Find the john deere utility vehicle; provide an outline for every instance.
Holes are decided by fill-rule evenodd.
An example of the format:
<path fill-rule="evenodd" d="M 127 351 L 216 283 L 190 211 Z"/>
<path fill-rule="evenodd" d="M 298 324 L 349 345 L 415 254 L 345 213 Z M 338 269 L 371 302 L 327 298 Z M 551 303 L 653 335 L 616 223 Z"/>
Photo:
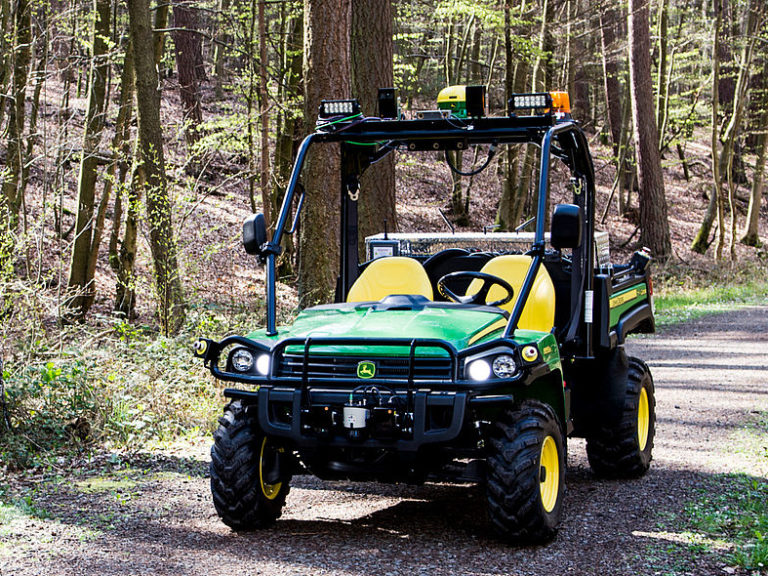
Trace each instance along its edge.
<path fill-rule="evenodd" d="M 623 347 L 628 333 L 654 331 L 650 255 L 640 250 L 626 264 L 611 264 L 606 232 L 595 232 L 595 189 L 593 165 L 585 135 L 570 115 L 565 92 L 513 95 L 504 116 L 486 117 L 484 87 L 451 87 L 440 94 L 437 109 L 402 118 L 391 88 L 379 91 L 379 117 L 364 117 L 356 100 L 323 101 L 316 130 L 301 143 L 273 234 L 269 235 L 262 215 L 251 216 L 244 224 L 244 249 L 266 265 L 267 328 L 214 341 L 200 338 L 194 350 L 216 378 L 233 383 L 224 393 L 230 400 L 215 434 L 210 472 L 214 505 L 224 523 L 239 531 L 269 526 L 280 516 L 293 474 L 308 472 L 322 478 L 418 483 L 428 481 L 485 483 L 488 520 L 502 540 L 540 542 L 553 538 L 562 518 L 567 437 L 586 437 L 589 463 L 599 477 L 634 477 L 646 473 L 651 460 L 655 422 L 654 382 L 644 361 L 627 356 Z M 367 192 L 358 186 L 364 170 L 390 153 L 406 159 L 412 152 L 442 162 L 442 154 L 477 149 L 488 159 L 474 173 L 489 165 L 498 148 L 528 144 L 540 147 L 536 202 L 530 224 L 536 231 L 415 234 L 386 232 L 366 239 L 366 256 L 358 254 L 358 200 Z M 309 149 L 340 143 L 340 266 L 335 303 L 304 309 L 289 326 L 276 326 L 276 262 L 285 235 L 293 233 L 306 193 L 299 182 Z M 550 177 L 557 163 L 565 167 L 568 202 L 550 206 Z M 448 154 L 443 158 L 454 172 L 466 174 Z"/>

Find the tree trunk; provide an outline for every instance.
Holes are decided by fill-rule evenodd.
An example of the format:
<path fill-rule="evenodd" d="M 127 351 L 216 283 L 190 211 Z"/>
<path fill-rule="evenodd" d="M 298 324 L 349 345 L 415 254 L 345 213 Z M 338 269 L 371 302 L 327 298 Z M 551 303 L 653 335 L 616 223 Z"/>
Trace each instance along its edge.
<path fill-rule="evenodd" d="M 16 11 L 16 32 L 14 42 L 14 50 L 15 58 L 13 68 L 12 98 L 9 103 L 8 124 L 8 141 L 6 155 L 7 172 L 2 187 L 3 194 L 0 198 L 0 225 L 12 229 L 16 228 L 20 208 L 23 202 L 20 192 L 23 168 L 25 163 L 25 152 L 23 143 L 26 112 L 25 106 L 26 92 L 31 55 L 31 19 L 32 7 L 27 0 L 18 0 Z"/>
<path fill-rule="evenodd" d="M 49 8 L 45 5 L 37 13 L 37 24 L 42 30 L 42 35 L 35 38 L 34 42 L 37 54 L 37 65 L 33 74 L 34 89 L 29 114 L 29 126 L 27 133 L 24 156 L 26 160 L 22 168 L 22 175 L 19 185 L 19 193 L 23 203 L 26 196 L 26 189 L 29 182 L 30 171 L 34 161 L 33 156 L 34 148 L 40 137 L 37 126 L 39 117 L 41 96 L 46 77 L 46 68 L 48 63 L 49 31 L 47 21 Z M 24 210 L 24 220 L 26 229 L 26 210 Z"/>
<path fill-rule="evenodd" d="M 394 86 L 392 33 L 393 23 L 391 0 L 354 0 L 352 4 L 351 57 L 352 92 L 358 99 L 364 112 L 370 116 L 378 116 L 378 89 Z M 384 230 L 384 221 L 389 232 L 397 229 L 395 193 L 395 170 L 394 155 L 390 154 L 365 172 L 360 184 L 361 192 L 358 205 L 360 255 L 363 254 L 365 237 Z"/>
<path fill-rule="evenodd" d="M 95 293 L 94 278 L 87 273 L 92 251 L 98 251 L 98 244 L 94 244 L 94 219 L 95 190 L 98 173 L 98 151 L 105 121 L 105 99 L 108 71 L 110 65 L 107 42 L 110 30 L 111 0 L 94 0 L 93 8 L 95 16 L 92 34 L 92 54 L 89 85 L 89 94 L 78 182 L 78 207 L 75 228 L 75 237 L 71 256 L 67 286 L 73 293 L 67 302 L 68 314 L 74 319 L 82 319 L 86 313 Z"/>
<path fill-rule="evenodd" d="M 726 180 L 728 187 L 728 199 L 730 215 L 730 238 L 729 247 L 731 259 L 735 259 L 735 249 L 737 230 L 737 216 L 735 208 L 735 202 L 736 184 L 734 176 L 734 163 L 737 145 L 737 140 L 741 130 L 744 110 L 746 104 L 753 53 L 758 31 L 762 23 L 763 0 L 752 0 L 747 6 L 745 33 L 745 41 L 740 55 L 737 79 L 732 106 L 731 116 L 722 136 L 723 146 L 723 161 L 726 171 Z"/>
<path fill-rule="evenodd" d="M 133 50 L 129 42 L 126 49 L 120 84 L 120 100 L 112 147 L 113 158 L 109 169 L 110 175 L 105 184 L 104 198 L 109 198 L 113 183 L 117 186 L 112 222 L 113 226 L 110 235 L 108 252 L 110 265 L 117 274 L 120 268 L 120 261 L 117 247 L 119 239 L 123 209 L 124 185 L 129 166 L 130 150 L 130 124 L 133 113 L 134 81 L 133 58 Z"/>
<path fill-rule="evenodd" d="M 130 184 L 125 192 L 126 210 L 125 229 L 118 259 L 119 265 L 116 271 L 117 280 L 116 284 L 115 311 L 127 320 L 132 320 L 135 314 L 136 294 L 136 289 L 134 272 L 137 249 L 139 215 L 138 210 L 140 198 L 138 194 L 141 190 L 139 183 L 135 181 L 139 174 L 135 171 Z M 138 162 L 138 140 L 134 148 L 134 163 Z"/>
<path fill-rule="evenodd" d="M 759 109 L 757 128 L 758 132 L 757 147 L 757 158 L 752 180 L 752 184 L 745 229 L 741 242 L 750 246 L 759 246 L 760 242 L 758 229 L 760 210 L 764 187 L 764 178 L 768 137 L 768 60 L 763 58 L 760 69 L 756 74 L 754 90 L 757 94 L 755 103 Z"/>
<path fill-rule="evenodd" d="M 668 6 L 669 0 L 659 0 L 657 28 L 658 42 L 657 94 L 656 105 L 656 118 L 659 131 L 659 148 L 661 151 L 665 133 L 668 91 L 667 75 L 668 73 L 668 25 L 669 21 L 668 14 Z"/>
<path fill-rule="evenodd" d="M 158 77 L 152 45 L 152 27 L 149 0 L 129 0 L 128 4 L 132 45 L 134 56 L 138 125 L 138 161 L 133 186 L 143 190 L 146 201 L 150 245 L 154 266 L 155 285 L 157 300 L 157 317 L 162 330 L 167 334 L 177 332 L 184 320 L 184 301 L 178 267 L 171 215 L 171 206 L 166 183 L 163 150 L 162 128 L 160 118 L 160 94 L 158 90 Z"/>
<path fill-rule="evenodd" d="M 719 136 L 719 108 L 721 83 L 720 78 L 721 34 L 723 1 L 719 0 L 714 0 L 715 17 L 713 35 L 713 66 L 711 133 L 712 165 L 713 185 L 706 213 L 691 247 L 693 251 L 704 254 L 709 247 L 709 236 L 715 216 L 718 215 L 719 234 L 723 233 L 723 220 L 720 208 L 722 204 L 721 197 L 722 193 L 719 152 L 720 141 Z"/>
<path fill-rule="evenodd" d="M 178 75 L 179 91 L 184 117 L 185 139 L 189 150 L 200 138 L 199 128 L 202 120 L 201 98 L 199 82 L 200 74 L 197 69 L 202 57 L 202 38 L 199 32 L 199 16 L 197 8 L 185 0 L 176 0 L 173 9 L 173 24 L 174 30 L 172 34 Z"/>
<path fill-rule="evenodd" d="M 504 154 L 502 191 L 495 222 L 499 231 L 512 230 L 519 224 L 522 212 L 522 206 L 527 189 L 521 190 L 518 186 L 518 175 L 521 150 L 519 146 L 507 146 Z M 505 72 L 505 100 L 509 99 L 513 93 L 525 92 L 528 78 L 529 65 L 524 54 L 516 53 L 513 37 L 525 33 L 521 25 L 512 26 L 514 0 L 505 0 L 505 21 L 504 34 L 506 67 Z M 522 1 L 519 7 L 519 14 L 521 20 L 526 10 L 526 2 Z"/>
<path fill-rule="evenodd" d="M 599 12 L 599 20 L 601 36 L 604 96 L 607 113 L 608 125 L 611 136 L 613 154 L 616 164 L 616 182 L 614 186 L 618 194 L 619 214 L 624 212 L 624 190 L 627 186 L 626 177 L 628 170 L 627 151 L 624 145 L 627 128 L 624 121 L 625 117 L 625 112 L 629 112 L 628 102 L 622 102 L 621 94 L 622 89 L 619 77 L 621 73 L 618 64 L 616 54 L 616 30 L 619 24 L 619 11 L 614 4 L 609 2 L 603 4 Z"/>
<path fill-rule="evenodd" d="M 299 297 L 301 307 L 328 300 L 333 292 L 338 268 L 340 175 L 339 170 L 340 159 L 338 149 L 329 145 L 314 147 L 304 170 L 304 180 L 307 196 L 301 218 L 299 273 Z M 305 0 L 305 53 L 304 72 L 305 86 L 305 126 L 314 126 L 321 99 L 347 98 L 350 94 L 349 70 L 350 58 L 351 0 Z"/>
<path fill-rule="evenodd" d="M 572 94 L 572 114 L 583 126 L 593 124 L 593 119 L 590 113 L 590 99 L 589 94 L 590 80 L 587 74 L 587 68 L 582 64 L 591 57 L 587 44 L 590 40 L 590 36 L 584 33 L 590 20 L 584 9 L 582 0 L 569 0 L 572 13 L 570 18 L 576 23 L 582 22 L 583 30 L 572 25 L 572 34 L 569 63 L 570 69 L 569 78 Z"/>
<path fill-rule="evenodd" d="M 260 183 L 263 212 L 267 225 L 270 226 L 271 219 L 270 178 L 269 149 L 269 106 L 267 58 L 267 39 L 264 2 L 258 2 L 259 44 L 259 92 L 258 96 L 259 104 L 260 146 Z"/>
<path fill-rule="evenodd" d="M 154 60 L 159 76 L 163 76 L 162 64 L 165 48 L 165 30 L 168 26 L 169 16 L 170 1 L 160 0 L 154 8 L 154 16 L 153 33 L 151 41 L 153 46 Z"/>
<path fill-rule="evenodd" d="M 759 232 L 758 228 L 760 209 L 764 187 L 764 178 L 766 158 L 766 143 L 768 139 L 764 130 L 759 139 L 757 159 L 753 179 L 746 222 L 746 227 L 741 242 L 747 245 L 756 247 L 760 245 Z M 768 114 L 764 114 L 765 121 L 768 121 Z"/>
<path fill-rule="evenodd" d="M 463 33 L 461 41 L 449 45 L 445 53 L 445 67 L 448 85 L 458 84 L 462 80 L 461 72 L 464 65 L 470 40 L 470 36 L 476 17 L 473 11 L 469 17 L 463 28 Z M 462 176 L 451 170 L 451 209 L 455 223 L 460 226 L 465 226 L 469 224 L 468 199 L 465 195 L 462 185 Z M 461 171 L 463 155 L 461 150 L 445 152 L 451 163 Z M 457 30 L 457 36 L 462 27 L 453 24 L 452 28 Z"/>
<path fill-rule="evenodd" d="M 214 38 L 214 51 L 213 62 L 214 60 L 215 92 L 216 98 L 220 99 L 224 97 L 223 85 L 227 79 L 226 52 L 225 47 L 229 45 L 231 39 L 230 35 L 226 32 L 226 17 L 230 8 L 230 0 L 218 0 L 218 12 L 216 20 L 216 32 Z"/>
<path fill-rule="evenodd" d="M 640 213 L 641 243 L 651 249 L 656 258 L 663 260 L 671 255 L 671 245 L 663 176 L 658 145 L 659 139 L 654 112 L 650 52 L 649 0 L 630 0 L 629 31 L 630 74 L 632 90 L 632 105 L 634 128 L 634 140 L 637 157 L 639 186 L 640 190 Z"/>
<path fill-rule="evenodd" d="M 278 85 L 278 98 L 281 103 L 297 102 L 302 91 L 303 16 L 300 10 L 297 16 L 287 13 L 288 7 L 281 5 L 281 23 L 283 27 L 281 54 L 282 69 L 284 75 L 282 80 Z M 295 156 L 295 149 L 301 133 L 301 118 L 291 111 L 291 107 L 287 105 L 285 111 L 279 109 L 276 122 L 276 138 L 271 198 L 272 206 L 272 214 L 278 214 L 284 198 L 286 185 L 290 176 Z M 284 234 L 281 254 L 278 263 L 278 276 L 293 275 L 294 237 Z"/>
<path fill-rule="evenodd" d="M 0 130 L 2 130 L 3 122 L 7 104 L 7 89 L 12 77 L 13 65 L 13 54 L 12 41 L 14 16 L 10 0 L 0 0 Z"/>

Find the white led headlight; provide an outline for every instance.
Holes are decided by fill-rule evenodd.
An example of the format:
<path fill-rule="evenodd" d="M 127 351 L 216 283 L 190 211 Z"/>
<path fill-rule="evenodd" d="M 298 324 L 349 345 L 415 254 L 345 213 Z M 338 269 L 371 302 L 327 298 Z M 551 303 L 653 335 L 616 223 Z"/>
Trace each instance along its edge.
<path fill-rule="evenodd" d="M 471 380 L 478 381 L 484 381 L 489 379 L 491 375 L 491 366 L 487 360 L 481 359 L 477 359 L 468 364 L 467 369 L 467 374 Z"/>
<path fill-rule="evenodd" d="M 261 354 L 256 360 L 256 369 L 259 374 L 266 376 L 269 374 L 270 366 L 270 354 Z"/>

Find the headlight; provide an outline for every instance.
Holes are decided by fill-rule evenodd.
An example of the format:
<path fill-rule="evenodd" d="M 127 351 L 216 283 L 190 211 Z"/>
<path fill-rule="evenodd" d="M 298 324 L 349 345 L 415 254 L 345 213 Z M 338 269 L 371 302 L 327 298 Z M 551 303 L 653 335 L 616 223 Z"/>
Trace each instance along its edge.
<path fill-rule="evenodd" d="M 495 358 L 492 365 L 493 372 L 497 378 L 510 378 L 516 374 L 517 368 L 514 358 L 507 354 L 502 354 Z"/>
<path fill-rule="evenodd" d="M 244 348 L 240 348 L 232 353 L 231 362 L 234 370 L 244 373 L 250 371 L 254 363 L 254 357 L 249 351 Z"/>
<path fill-rule="evenodd" d="M 477 381 L 483 381 L 488 380 L 491 374 L 491 366 L 488 361 L 482 359 L 471 361 L 471 363 L 467 366 L 467 372 L 470 379 Z"/>
<path fill-rule="evenodd" d="M 270 354 L 262 354 L 257 358 L 256 363 L 256 368 L 258 373 L 266 377 L 269 373 L 270 367 Z"/>

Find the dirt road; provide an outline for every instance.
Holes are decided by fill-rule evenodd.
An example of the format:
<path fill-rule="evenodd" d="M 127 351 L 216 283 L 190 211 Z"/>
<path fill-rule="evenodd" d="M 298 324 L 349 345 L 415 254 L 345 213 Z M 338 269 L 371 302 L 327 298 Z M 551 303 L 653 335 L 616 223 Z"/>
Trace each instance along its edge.
<path fill-rule="evenodd" d="M 648 360 L 656 382 L 658 419 L 654 462 L 648 475 L 640 480 L 620 482 L 595 480 L 588 467 L 583 441 L 573 439 L 569 446 L 565 521 L 555 542 L 543 547 L 508 547 L 493 540 L 485 524 L 482 489 L 470 486 L 429 485 L 410 487 L 347 483 L 325 483 L 302 476 L 296 479 L 283 517 L 273 530 L 246 535 L 234 534 L 218 521 L 210 501 L 206 471 L 208 446 L 204 444 L 123 461 L 113 456 L 90 463 L 88 472 L 64 470 L 64 482 L 21 485 L 11 480 L 12 493 L 28 495 L 0 524 L 0 575 L 228 575 L 492 575 L 563 574 L 596 575 L 689 574 L 700 575 L 738 573 L 715 542 L 700 541 L 683 530 L 679 515 L 686 504 L 700 497 L 699 489 L 717 490 L 723 473 L 742 472 L 765 481 L 768 471 L 765 443 L 749 425 L 768 410 L 768 307 L 754 307 L 710 317 L 672 328 L 655 337 L 633 340 L 629 352 Z"/>

